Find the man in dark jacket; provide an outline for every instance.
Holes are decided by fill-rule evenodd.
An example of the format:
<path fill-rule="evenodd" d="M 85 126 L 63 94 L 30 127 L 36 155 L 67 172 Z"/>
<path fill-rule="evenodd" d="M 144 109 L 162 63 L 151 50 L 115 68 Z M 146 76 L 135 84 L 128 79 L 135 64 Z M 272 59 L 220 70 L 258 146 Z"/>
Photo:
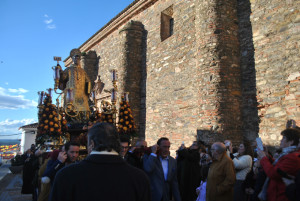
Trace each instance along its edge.
<path fill-rule="evenodd" d="M 131 165 L 138 168 L 143 170 L 143 158 L 144 154 L 147 150 L 147 142 L 144 140 L 141 139 L 136 142 L 135 146 L 131 147 L 131 148 L 127 153 L 126 162 Z"/>
<path fill-rule="evenodd" d="M 157 142 L 157 144 L 151 147 L 153 153 L 149 154 L 145 154 L 143 160 L 143 166 L 145 171 L 150 178 L 151 186 L 151 191 L 152 201 L 170 201 L 173 196 L 175 201 L 181 201 L 178 185 L 177 176 L 177 164 L 175 159 L 170 156 L 170 142 L 168 138 L 162 137 Z"/>
<path fill-rule="evenodd" d="M 201 182 L 201 178 L 200 173 L 201 173 L 200 160 L 199 145 L 197 141 L 194 141 L 192 145 L 188 148 L 186 148 L 183 143 L 177 152 L 178 154 L 177 160 L 178 172 L 178 178 L 179 188 L 182 200 L 183 201 L 192 201 L 196 200 L 197 196 L 196 191 L 195 189 L 199 186 Z"/>
<path fill-rule="evenodd" d="M 78 163 L 70 165 L 60 170 L 55 177 L 54 183 L 50 197 L 50 201 L 79 201 L 86 200 L 91 201 L 102 200 L 125 201 L 150 201 L 150 186 L 148 178 L 143 171 L 129 165 L 120 157 L 118 153 L 120 150 L 120 143 L 117 131 L 113 125 L 106 123 L 97 123 L 88 131 L 88 146 L 91 151 L 86 159 Z"/>
<path fill-rule="evenodd" d="M 42 182 L 45 183 L 49 183 L 51 180 L 51 184 L 53 184 L 54 178 L 57 172 L 61 169 L 67 165 L 74 163 L 77 161 L 79 154 L 79 149 L 80 145 L 76 142 L 69 142 L 65 144 L 63 148 L 60 152 L 53 152 L 51 159 L 51 160 L 48 161 L 46 170 L 45 171 L 43 175 Z M 59 155 L 54 155 L 57 154 Z M 48 177 L 48 181 L 47 179 Z"/>
<path fill-rule="evenodd" d="M 32 182 L 34 178 L 34 175 L 35 171 L 37 168 L 35 161 L 36 161 L 36 158 L 30 149 L 29 148 L 26 152 L 22 157 L 24 162 L 23 171 L 23 183 L 21 193 L 24 194 L 33 194 L 34 188 Z"/>

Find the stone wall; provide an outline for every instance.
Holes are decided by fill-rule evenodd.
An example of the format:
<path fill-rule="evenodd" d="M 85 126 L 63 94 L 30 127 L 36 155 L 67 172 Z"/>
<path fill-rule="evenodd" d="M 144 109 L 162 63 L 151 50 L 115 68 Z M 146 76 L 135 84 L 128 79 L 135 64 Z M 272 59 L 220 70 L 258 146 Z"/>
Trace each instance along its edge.
<path fill-rule="evenodd" d="M 242 85 L 242 109 L 243 131 L 244 139 L 251 141 L 258 136 L 259 130 L 259 122 L 257 104 L 258 106 L 256 95 L 256 74 L 254 56 L 254 49 L 252 29 L 252 25 L 250 20 L 251 12 L 251 5 L 249 0 L 237 0 L 237 11 L 239 26 L 240 55 L 240 62 Z"/>
<path fill-rule="evenodd" d="M 145 66 L 143 60 L 145 58 L 143 49 L 144 41 L 145 37 L 144 36 L 145 32 L 143 24 L 139 22 L 131 20 L 120 32 L 121 49 L 122 55 L 121 62 L 121 66 L 124 70 L 123 78 L 123 83 L 120 83 L 120 87 L 119 91 L 124 92 L 129 92 L 130 99 L 129 100 L 133 114 L 133 116 L 136 121 L 136 127 L 140 137 L 145 139 L 145 129 L 143 128 L 145 125 L 145 117 L 140 113 L 145 113 L 145 106 L 141 103 L 142 85 L 142 73 Z M 140 131 L 140 126 L 142 128 Z M 145 98 L 145 96 L 142 97 Z"/>
<path fill-rule="evenodd" d="M 212 142 L 218 140 L 231 139 L 236 144 L 243 140 L 254 140 L 259 133 L 264 141 L 272 145 L 278 144 L 281 130 L 285 128 L 286 120 L 293 119 L 299 125 L 300 121 L 299 96 L 299 30 L 299 1 L 286 0 L 282 1 L 274 0 L 269 1 L 243 0 L 190 0 L 186 1 L 178 0 L 148 0 L 134 2 L 80 47 L 82 52 L 94 51 L 97 55 L 98 73 L 106 91 L 112 88 L 110 69 L 118 69 L 118 81 L 119 95 L 125 91 L 130 91 L 130 99 L 134 105 L 134 112 L 135 120 L 138 125 L 140 137 L 145 137 L 149 145 L 156 143 L 157 139 L 163 136 L 170 137 L 173 152 L 184 141 L 187 147 L 197 138 L 207 142 Z M 170 37 L 161 39 L 161 13 L 165 11 L 172 7 L 172 13 L 167 16 L 174 19 L 173 33 Z M 66 59 L 66 64 L 70 64 L 70 59 Z M 167 30 L 168 22 L 163 27 Z"/>
<path fill-rule="evenodd" d="M 222 141 L 226 139 L 231 139 L 236 144 L 243 140 L 241 110 L 241 77 L 239 51 L 238 31 L 237 8 L 236 1 L 218 0 L 202 1 L 196 1 L 196 29 L 197 47 L 198 51 L 197 56 L 197 67 L 200 71 L 197 79 L 199 84 L 199 117 L 198 121 L 199 133 L 208 133 L 203 131 L 212 130 L 207 135 L 203 135 L 204 141 L 214 142 L 215 140 Z"/>
<path fill-rule="evenodd" d="M 196 137 L 198 114 L 199 109 L 197 105 L 198 89 L 198 83 L 194 81 L 197 77 L 196 59 L 195 32 L 194 17 L 195 13 L 193 0 L 188 3 L 176 0 L 172 1 L 159 1 L 133 19 L 143 23 L 147 32 L 146 55 L 146 73 L 147 77 L 146 84 L 146 139 L 150 145 L 154 144 L 160 137 L 165 136 L 169 137 L 172 143 L 172 150 L 176 149 L 183 141 L 189 146 Z M 174 26 L 174 34 L 168 38 L 162 41 L 160 36 L 161 12 L 172 6 L 173 10 Z"/>
<path fill-rule="evenodd" d="M 279 145 L 281 137 L 280 133 L 286 126 L 287 121 L 291 119 L 295 120 L 297 125 L 300 126 L 300 59 L 299 55 L 300 23 L 300 16 L 299 11 L 300 5 L 300 1 L 290 0 L 284 0 L 280 1 L 274 0 L 250 0 L 252 13 L 251 18 L 255 56 L 256 81 L 258 105 L 258 112 L 260 119 L 259 129 L 259 134 L 263 139 L 263 141 L 271 145 Z"/>

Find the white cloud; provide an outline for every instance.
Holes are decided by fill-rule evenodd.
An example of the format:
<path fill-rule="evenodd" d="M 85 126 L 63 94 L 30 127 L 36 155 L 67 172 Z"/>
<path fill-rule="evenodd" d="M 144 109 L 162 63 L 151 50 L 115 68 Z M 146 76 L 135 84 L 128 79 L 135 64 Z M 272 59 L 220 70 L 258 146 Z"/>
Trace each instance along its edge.
<path fill-rule="evenodd" d="M 0 87 L 0 95 L 3 94 L 5 94 L 5 88 Z"/>
<path fill-rule="evenodd" d="M 0 124 L 0 138 L 2 134 L 3 135 L 16 134 L 22 132 L 18 130 L 22 126 L 38 122 L 34 119 L 30 119 L 14 120 L 6 119 L 5 121 L 1 121 Z"/>
<path fill-rule="evenodd" d="M 29 91 L 27 90 L 22 88 L 14 89 L 9 88 L 8 91 L 12 93 L 26 93 Z"/>
<path fill-rule="evenodd" d="M 47 29 L 55 29 L 56 27 L 56 25 L 52 24 L 54 25 L 49 25 L 48 24 Z"/>
<path fill-rule="evenodd" d="M 22 95 L 12 95 L 8 94 L 5 88 L 0 87 L 0 109 L 23 109 L 37 106 L 37 102 L 32 100 L 27 99 Z M 8 89 L 8 92 L 17 93 L 26 93 L 27 91 L 27 90 L 20 88 L 18 89 Z"/>
<path fill-rule="evenodd" d="M 44 18 L 46 18 L 44 21 L 44 22 L 47 26 L 45 27 L 48 29 L 56 29 L 56 25 L 53 23 L 53 19 L 52 19 L 46 14 L 44 14 Z"/>
<path fill-rule="evenodd" d="M 47 24 L 49 24 L 53 22 L 53 19 L 49 19 L 48 21 L 47 19 L 43 21 Z"/>

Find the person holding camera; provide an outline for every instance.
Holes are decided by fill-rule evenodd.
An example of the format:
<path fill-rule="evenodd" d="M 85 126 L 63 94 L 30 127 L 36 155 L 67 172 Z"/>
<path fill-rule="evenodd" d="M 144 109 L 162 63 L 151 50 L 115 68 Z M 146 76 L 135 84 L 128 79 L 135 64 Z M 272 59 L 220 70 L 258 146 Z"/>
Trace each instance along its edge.
<path fill-rule="evenodd" d="M 276 160 L 272 164 L 268 158 L 266 153 L 262 150 L 258 148 L 258 155 L 262 166 L 268 178 L 266 179 L 265 184 L 260 194 L 259 193 L 259 198 L 263 200 L 282 201 L 287 201 L 289 200 L 286 195 L 285 190 L 286 190 L 285 185 L 283 181 L 283 178 L 291 176 L 296 176 L 300 169 L 300 159 L 298 156 L 299 154 L 297 146 L 299 142 L 300 135 L 300 131 L 298 129 L 288 128 L 281 132 L 282 138 L 280 144 L 280 148 L 282 148 L 282 152 Z"/>
<path fill-rule="evenodd" d="M 285 183 L 286 187 L 286 196 L 287 196 L 289 200 L 293 201 L 300 200 L 300 190 L 299 192 L 300 186 L 300 169 L 295 177 L 289 175 L 290 178 L 285 178 L 287 177 L 282 178 L 284 183 Z M 298 148 L 297 146 L 298 150 L 297 152 L 299 153 L 298 157 L 300 158 L 300 140 L 299 138 Z"/>
<path fill-rule="evenodd" d="M 151 149 L 152 153 L 148 155 L 146 153 L 143 158 L 143 164 L 144 170 L 147 174 L 150 180 L 151 188 L 151 195 L 152 201 L 167 201 L 171 200 L 170 194 L 172 191 L 172 195 L 176 201 L 180 201 L 181 199 L 178 186 L 177 175 L 177 164 L 175 159 L 170 156 L 170 143 L 169 138 L 163 137 L 158 140 L 156 145 L 152 146 Z"/>
<path fill-rule="evenodd" d="M 143 170 L 143 157 L 148 148 L 147 147 L 147 142 L 145 140 L 141 139 L 136 142 L 135 146 L 132 146 L 128 152 L 127 153 L 127 157 L 126 159 L 127 163 L 133 166 Z"/>

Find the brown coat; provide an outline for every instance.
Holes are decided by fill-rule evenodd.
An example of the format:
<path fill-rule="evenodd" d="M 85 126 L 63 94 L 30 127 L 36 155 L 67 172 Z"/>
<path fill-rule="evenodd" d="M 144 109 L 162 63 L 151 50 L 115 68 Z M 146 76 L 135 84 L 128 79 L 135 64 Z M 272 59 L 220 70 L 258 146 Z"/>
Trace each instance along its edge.
<path fill-rule="evenodd" d="M 234 165 L 232 161 L 227 155 L 228 154 L 224 153 L 220 160 L 215 160 L 211 165 L 209 171 L 207 180 L 206 197 L 206 201 L 232 201 L 233 199 L 233 189 L 235 182 L 235 178 L 236 178 L 235 174 Z"/>

